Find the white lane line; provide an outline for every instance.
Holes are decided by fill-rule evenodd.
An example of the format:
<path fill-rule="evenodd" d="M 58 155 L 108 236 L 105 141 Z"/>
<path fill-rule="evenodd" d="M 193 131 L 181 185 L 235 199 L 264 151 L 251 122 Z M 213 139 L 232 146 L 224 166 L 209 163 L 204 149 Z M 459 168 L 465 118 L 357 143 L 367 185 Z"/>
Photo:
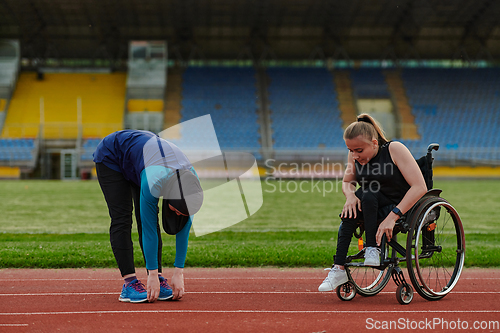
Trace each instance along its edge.
<path fill-rule="evenodd" d="M 0 324 L 0 327 L 15 327 L 28 326 L 28 324 Z"/>
<path fill-rule="evenodd" d="M 314 277 L 298 277 L 294 278 L 288 277 L 271 277 L 263 276 L 251 277 L 247 277 L 227 276 L 229 277 L 211 278 L 207 277 L 199 278 L 193 278 L 185 277 L 184 280 L 314 280 L 324 278 L 324 276 Z M 19 279 L 13 278 L 11 279 L 0 279 L 0 282 L 5 281 L 66 281 L 120 281 L 120 278 L 114 279 L 96 279 L 92 278 L 86 279 L 29 279 Z"/>
<path fill-rule="evenodd" d="M 66 311 L 54 312 L 33 312 L 17 313 L 13 312 L 7 313 L 0 313 L 0 316 L 20 316 L 43 315 L 64 315 L 87 314 L 119 314 L 142 313 L 251 313 L 267 313 L 290 314 L 349 314 L 356 313 L 365 314 L 388 313 L 430 313 L 434 314 L 439 313 L 445 314 L 466 313 L 500 313 L 500 310 L 427 310 L 343 310 L 191 310 L 188 309 L 184 310 L 116 310 L 94 311 L 74 311 L 70 312 Z"/>
<path fill-rule="evenodd" d="M 271 294 L 325 294 L 324 292 L 312 291 L 192 291 L 190 292 L 186 292 L 186 294 L 256 294 L 260 295 Z M 0 297 L 31 296 L 80 296 L 103 295 L 118 295 L 121 293 L 113 292 L 57 292 L 53 293 L 6 293 L 0 294 Z M 500 291 L 457 291 L 453 291 L 452 294 L 500 294 Z M 379 294 L 393 294 L 394 292 L 385 291 L 387 292 L 379 292 Z"/>
<path fill-rule="evenodd" d="M 285 280 L 316 280 L 325 278 L 323 275 L 318 277 L 297 277 L 293 278 L 287 277 L 216 277 L 212 278 L 208 277 L 194 278 L 185 277 L 185 281 L 194 280 Z M 27 279 L 7 278 L 1 279 L 0 277 L 0 282 L 33 281 L 120 281 L 120 279 L 100 279 L 90 278 L 86 279 L 78 278 L 62 278 L 52 279 L 48 278 L 42 279 Z M 462 277 L 458 280 L 500 280 L 500 277 L 484 278 L 472 278 Z"/>
<path fill-rule="evenodd" d="M 87 293 L 81 293 L 77 292 L 73 293 L 67 292 L 62 292 L 58 293 L 16 293 L 4 294 L 0 294 L 0 298 L 2 296 L 10 296 L 8 297 L 17 296 L 77 296 L 81 295 L 85 296 L 90 295 L 118 295 L 121 293 L 111 292 L 107 292 L 91 293 L 85 292 Z"/>

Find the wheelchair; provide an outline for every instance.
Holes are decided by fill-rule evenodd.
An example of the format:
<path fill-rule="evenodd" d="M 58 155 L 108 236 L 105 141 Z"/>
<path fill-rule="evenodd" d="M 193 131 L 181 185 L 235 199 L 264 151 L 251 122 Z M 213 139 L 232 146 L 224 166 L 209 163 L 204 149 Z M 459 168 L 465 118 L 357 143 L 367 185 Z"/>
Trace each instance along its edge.
<path fill-rule="evenodd" d="M 383 236 L 381 243 L 381 256 L 380 266 L 376 267 L 363 266 L 365 250 L 362 239 L 364 228 L 361 220 L 354 235 L 358 239 L 359 253 L 347 257 L 345 268 L 348 278 L 348 282 L 337 287 L 336 294 L 342 301 L 351 301 L 357 293 L 365 297 L 376 295 L 387 285 L 391 277 L 397 286 L 396 297 L 400 304 L 407 305 L 412 301 L 415 289 L 420 296 L 429 301 L 439 300 L 452 291 L 459 279 L 463 268 L 465 255 L 465 242 L 463 226 L 459 215 L 453 206 L 447 201 L 439 196 L 442 191 L 438 189 L 433 189 L 432 170 L 433 157 L 431 152 L 439 149 L 439 144 L 430 144 L 426 155 L 418 159 L 417 162 L 423 174 L 428 190 L 426 194 L 405 214 L 397 221 L 393 230 L 393 236 L 390 242 Z M 403 272 L 399 266 L 402 261 L 406 264 L 411 286 L 405 279 Z M 402 239 L 401 243 L 397 241 L 398 236 Z"/>

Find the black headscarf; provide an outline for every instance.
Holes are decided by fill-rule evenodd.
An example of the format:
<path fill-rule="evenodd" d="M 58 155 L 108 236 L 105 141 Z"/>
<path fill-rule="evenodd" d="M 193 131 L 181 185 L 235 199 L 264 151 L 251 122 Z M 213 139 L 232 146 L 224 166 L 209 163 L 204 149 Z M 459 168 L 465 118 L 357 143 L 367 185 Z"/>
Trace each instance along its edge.
<path fill-rule="evenodd" d="M 173 235 L 181 231 L 188 221 L 191 215 L 193 215 L 199 211 L 203 202 L 203 191 L 199 180 L 190 170 L 176 170 L 176 172 L 171 178 L 167 184 L 167 197 L 163 199 L 162 216 L 162 221 L 163 227 L 166 233 Z M 186 215 L 179 215 L 168 206 L 170 205 L 180 212 Z"/>

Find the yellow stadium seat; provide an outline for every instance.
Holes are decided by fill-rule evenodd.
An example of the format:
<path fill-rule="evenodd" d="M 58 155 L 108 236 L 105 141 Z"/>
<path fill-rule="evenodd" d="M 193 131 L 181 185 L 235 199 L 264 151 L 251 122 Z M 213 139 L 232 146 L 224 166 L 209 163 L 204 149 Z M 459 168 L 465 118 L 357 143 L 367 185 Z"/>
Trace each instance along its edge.
<path fill-rule="evenodd" d="M 21 174 L 20 169 L 19 167 L 14 167 L 0 166 L 0 179 L 19 179 Z"/>
<path fill-rule="evenodd" d="M 142 112 L 146 111 L 153 112 L 159 112 L 163 111 L 164 105 L 164 101 L 162 100 L 156 99 L 152 100 L 148 99 L 130 99 L 127 103 L 127 107 L 129 112 Z"/>
<path fill-rule="evenodd" d="M 126 73 L 103 74 L 77 73 L 46 73 L 43 80 L 37 80 L 36 73 L 21 73 L 17 85 L 10 103 L 2 135 L 4 137 L 37 137 L 43 121 L 43 138 L 48 139 L 76 139 L 78 132 L 78 110 L 81 109 L 81 128 L 83 137 L 103 137 L 112 132 L 123 128 L 123 119 L 126 90 Z M 43 118 L 40 114 L 43 109 Z"/>

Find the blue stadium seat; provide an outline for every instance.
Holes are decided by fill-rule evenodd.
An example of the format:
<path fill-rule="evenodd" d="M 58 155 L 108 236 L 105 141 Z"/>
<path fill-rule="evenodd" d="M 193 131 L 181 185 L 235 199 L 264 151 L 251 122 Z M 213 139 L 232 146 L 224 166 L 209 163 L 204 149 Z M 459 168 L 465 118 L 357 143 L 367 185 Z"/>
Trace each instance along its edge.
<path fill-rule="evenodd" d="M 34 153 L 35 144 L 34 139 L 12 139 L 7 138 L 3 139 L 0 139 L 0 161 L 31 161 L 36 157 L 32 154 Z"/>
<path fill-rule="evenodd" d="M 298 68 L 281 67 L 277 68 L 268 68 L 267 73 L 270 79 L 269 94 L 274 145 L 274 149 L 293 149 L 297 148 L 304 149 L 310 148 L 317 149 L 320 145 L 326 148 L 339 146 L 342 139 L 342 125 L 333 77 L 326 68 Z"/>
<path fill-rule="evenodd" d="M 350 75 L 353 91 L 355 96 L 359 98 L 389 98 L 390 96 L 385 78 L 380 68 L 361 68 L 357 69 L 350 69 Z"/>
<path fill-rule="evenodd" d="M 260 150 L 260 139 L 256 99 L 257 94 L 254 69 L 250 67 L 188 67 L 183 74 L 183 95 L 181 115 L 181 122 L 204 115 L 210 114 L 212 119 L 219 143 L 221 148 L 242 148 L 256 150 Z"/>
<path fill-rule="evenodd" d="M 83 150 L 80 156 L 81 161 L 92 161 L 93 159 L 93 154 L 98 145 L 102 139 L 98 138 L 88 138 L 83 140 L 82 144 L 82 148 Z"/>
<path fill-rule="evenodd" d="M 496 68 L 466 69 L 439 69 L 421 68 L 419 69 L 403 69 L 402 76 L 407 94 L 421 138 L 418 142 L 414 142 L 412 146 L 423 147 L 432 142 L 437 142 L 451 151 L 463 148 L 489 148 L 500 147 L 500 135 L 498 117 L 500 110 L 500 104 L 498 100 L 498 88 L 500 84 L 500 69 Z M 476 154 L 475 158 L 487 160 L 496 159 L 486 153 Z M 455 156 L 459 159 L 467 159 L 472 157 L 471 152 Z M 441 159 L 440 155 L 436 153 L 436 158 Z"/>

